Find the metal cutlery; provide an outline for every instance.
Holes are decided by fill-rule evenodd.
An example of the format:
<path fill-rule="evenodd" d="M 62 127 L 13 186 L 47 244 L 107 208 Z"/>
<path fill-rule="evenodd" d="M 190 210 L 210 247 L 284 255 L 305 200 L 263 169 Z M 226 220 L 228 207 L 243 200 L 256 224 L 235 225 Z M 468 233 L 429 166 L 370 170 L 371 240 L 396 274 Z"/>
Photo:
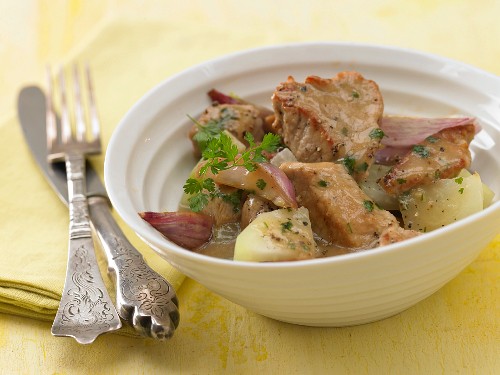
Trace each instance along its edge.
<path fill-rule="evenodd" d="M 86 191 L 85 168 L 85 155 L 96 154 L 101 152 L 99 123 L 94 115 L 93 95 L 89 94 L 89 99 L 92 124 L 92 140 L 87 140 L 87 128 L 84 120 L 77 69 L 74 69 L 76 137 L 72 133 L 66 96 L 64 76 L 61 68 L 59 75 L 59 85 L 61 109 L 61 121 L 60 132 L 56 123 L 53 102 L 52 76 L 48 68 L 48 92 L 46 106 L 47 157 L 50 163 L 64 160 L 67 174 L 69 211 L 70 215 L 69 232 L 68 260 L 64 287 L 58 310 L 51 329 L 52 334 L 56 336 L 69 336 L 84 344 L 92 343 L 100 334 L 119 329 L 122 325 L 101 277 L 95 254 L 89 217 Z"/>
<path fill-rule="evenodd" d="M 97 174 L 88 162 L 85 169 L 87 180 L 87 191 L 90 219 L 105 251 L 108 263 L 108 271 L 116 284 L 116 306 L 120 317 L 131 325 L 139 334 L 162 340 L 172 336 L 179 323 L 178 302 L 174 288 L 162 277 L 148 266 L 141 255 L 126 238 L 111 214 L 109 202 L 104 187 Z M 45 140 L 45 121 L 44 114 L 46 97 L 38 87 L 33 86 L 22 89 L 19 95 L 18 106 L 18 114 L 25 138 L 37 162 L 47 179 L 64 203 L 68 203 L 68 192 L 66 182 L 66 173 L 64 163 L 48 163 L 46 158 L 47 146 Z"/>

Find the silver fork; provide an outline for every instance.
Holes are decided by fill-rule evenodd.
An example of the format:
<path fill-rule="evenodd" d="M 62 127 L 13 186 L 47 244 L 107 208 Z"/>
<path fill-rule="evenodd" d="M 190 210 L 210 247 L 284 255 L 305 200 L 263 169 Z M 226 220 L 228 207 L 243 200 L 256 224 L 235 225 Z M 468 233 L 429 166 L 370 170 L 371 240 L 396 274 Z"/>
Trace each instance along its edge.
<path fill-rule="evenodd" d="M 47 68 L 48 91 L 47 98 L 47 146 L 49 163 L 65 160 L 68 185 L 69 211 L 70 212 L 68 258 L 66 276 L 62 297 L 51 331 L 54 336 L 69 336 L 84 344 L 92 343 L 100 334 L 119 329 L 122 325 L 117 312 L 109 296 L 100 274 L 95 255 L 86 194 L 85 165 L 85 155 L 101 153 L 100 126 L 95 110 L 88 65 L 86 69 L 86 80 L 88 87 L 92 140 L 87 140 L 87 127 L 83 112 L 83 107 L 77 67 L 73 70 L 74 80 L 76 135 L 73 135 L 67 102 L 64 75 L 62 67 L 59 72 L 59 84 L 61 115 L 60 133 L 58 129 L 53 100 L 54 96 L 50 68 Z"/>

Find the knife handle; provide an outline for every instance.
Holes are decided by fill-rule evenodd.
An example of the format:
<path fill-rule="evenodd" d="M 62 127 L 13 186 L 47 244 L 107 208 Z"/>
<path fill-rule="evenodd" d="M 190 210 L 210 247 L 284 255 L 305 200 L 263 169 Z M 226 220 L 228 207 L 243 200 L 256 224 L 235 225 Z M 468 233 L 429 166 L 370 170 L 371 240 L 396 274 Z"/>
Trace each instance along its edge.
<path fill-rule="evenodd" d="M 179 323 L 180 317 L 176 292 L 170 283 L 149 267 L 140 253 L 127 239 L 112 216 L 109 202 L 107 198 L 102 196 L 93 196 L 88 198 L 90 218 L 106 255 L 108 263 L 108 272 L 116 286 L 116 307 L 120 316 L 126 321 L 130 323 L 139 334 L 159 339 L 164 339 L 172 336 Z"/>

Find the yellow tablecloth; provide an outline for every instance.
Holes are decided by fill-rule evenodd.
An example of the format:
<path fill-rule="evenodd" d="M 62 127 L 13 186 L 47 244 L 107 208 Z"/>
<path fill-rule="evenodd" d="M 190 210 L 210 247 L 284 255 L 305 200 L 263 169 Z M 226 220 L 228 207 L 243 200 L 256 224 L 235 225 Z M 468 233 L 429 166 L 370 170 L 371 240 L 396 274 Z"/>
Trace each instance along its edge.
<path fill-rule="evenodd" d="M 61 259 L 57 252 L 65 252 L 67 237 L 67 211 L 43 180 L 23 142 L 15 111 L 16 95 L 24 84 L 44 84 L 44 65 L 88 60 L 92 67 L 103 128 L 104 145 L 108 142 L 114 128 L 131 105 L 158 82 L 190 66 L 220 55 L 248 48 L 287 42 L 324 40 L 366 42 L 406 47 L 434 53 L 466 62 L 500 76 L 500 3 L 493 0 L 426 0 L 405 2 L 396 0 L 308 1 L 212 1 L 56 0 L 25 0 L 0 2 L 0 169 L 1 173 L 0 198 L 1 278 L 15 280 L 38 271 L 37 262 Z M 256 315 L 212 293 L 194 281 L 183 279 L 120 222 L 127 235 L 155 269 L 175 282 L 181 305 L 181 323 L 173 339 L 163 343 L 111 334 L 100 337 L 91 346 L 80 346 L 73 339 L 53 338 L 50 333 L 50 313 L 63 280 L 48 266 L 41 285 L 46 295 L 36 302 L 40 312 L 31 308 L 33 300 L 16 302 L 26 309 L 12 308 L 16 315 L 9 314 L 9 288 L 5 288 L 0 317 L 0 374 L 78 373 L 129 374 L 175 373 L 198 374 L 235 373 L 304 374 L 342 373 L 419 374 L 450 373 L 489 374 L 500 373 L 499 283 L 500 267 L 500 235 L 487 247 L 473 263 L 437 293 L 397 316 L 367 325 L 343 328 L 312 328 L 290 325 Z M 103 156 L 92 161 L 102 175 Z M 27 248 L 37 257 L 25 257 Z"/>

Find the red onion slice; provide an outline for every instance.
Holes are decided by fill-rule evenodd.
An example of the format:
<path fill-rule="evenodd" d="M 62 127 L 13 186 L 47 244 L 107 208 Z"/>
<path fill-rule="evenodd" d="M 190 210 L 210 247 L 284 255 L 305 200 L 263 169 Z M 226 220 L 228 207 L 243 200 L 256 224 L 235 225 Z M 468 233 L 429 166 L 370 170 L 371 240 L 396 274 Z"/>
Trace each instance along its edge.
<path fill-rule="evenodd" d="M 243 104 L 244 102 L 243 100 L 232 97 L 221 92 L 215 89 L 212 89 L 207 93 L 211 100 L 214 101 L 218 102 L 220 104 Z"/>
<path fill-rule="evenodd" d="M 220 171 L 215 175 L 208 171 L 203 176 L 212 178 L 217 184 L 230 186 L 252 192 L 257 195 L 273 202 L 276 206 L 285 208 L 289 207 L 294 208 L 298 207 L 295 194 L 295 191 L 291 182 L 285 174 L 285 173 L 275 166 L 269 163 L 258 163 L 256 170 L 251 172 L 242 166 L 237 166 L 227 170 Z"/>
<path fill-rule="evenodd" d="M 142 218 L 167 238 L 178 245 L 190 250 L 192 250 L 200 247 L 209 241 L 212 235 L 212 230 L 214 223 L 213 217 L 199 213 L 191 212 L 152 212 L 151 211 L 138 213 Z"/>
<path fill-rule="evenodd" d="M 262 192 L 264 194 L 263 197 L 269 199 L 265 195 L 271 196 L 276 195 L 276 198 L 270 200 L 279 207 L 288 207 L 297 208 L 298 206 L 296 199 L 295 190 L 292 183 L 283 171 L 276 166 L 270 163 L 260 163 L 258 166 L 258 170 L 264 171 L 268 178 L 272 183 L 264 188 Z M 276 186 L 277 191 L 274 190 Z"/>
<path fill-rule="evenodd" d="M 444 129 L 463 125 L 472 124 L 476 126 L 476 134 L 481 128 L 476 119 L 472 117 L 427 118 L 392 116 L 383 116 L 380 127 L 385 134 L 381 142 L 384 145 L 394 147 L 401 147 L 414 145 L 420 143 L 428 137 Z"/>
<path fill-rule="evenodd" d="M 395 147 L 387 146 L 375 152 L 375 163 L 383 165 L 393 165 L 399 161 L 405 155 L 411 150 L 411 146 L 401 147 Z"/>
<path fill-rule="evenodd" d="M 215 89 L 211 89 L 207 94 L 212 101 L 216 101 L 220 104 L 247 104 L 252 105 L 259 110 L 261 117 L 265 117 L 273 114 L 273 111 L 263 106 L 253 103 L 252 103 L 240 98 L 227 95 Z"/>

